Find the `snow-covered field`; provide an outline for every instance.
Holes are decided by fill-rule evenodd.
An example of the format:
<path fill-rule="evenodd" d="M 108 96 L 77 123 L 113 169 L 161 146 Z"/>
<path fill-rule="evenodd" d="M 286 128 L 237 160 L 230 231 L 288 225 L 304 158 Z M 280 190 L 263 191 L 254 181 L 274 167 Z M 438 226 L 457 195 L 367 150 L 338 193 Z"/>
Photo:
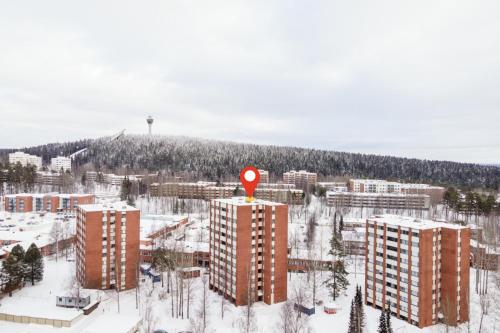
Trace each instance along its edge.
<path fill-rule="evenodd" d="M 184 318 L 172 317 L 171 295 L 158 282 L 153 286 L 149 278 L 145 278 L 140 287 L 138 309 L 136 305 L 136 291 L 132 290 L 120 293 L 118 307 L 118 298 L 115 291 L 95 292 L 94 297 L 100 297 L 103 301 L 96 311 L 80 320 L 72 328 L 54 328 L 49 326 L 18 324 L 7 322 L 0 322 L 0 333 L 9 332 L 88 332 L 126 332 L 142 317 L 144 327 L 149 322 L 154 329 L 163 329 L 171 333 L 192 330 L 185 306 Z M 20 314 L 56 315 L 61 317 L 72 315 L 77 311 L 55 307 L 55 294 L 67 293 L 75 265 L 73 261 L 66 261 L 61 257 L 57 263 L 52 257 L 45 259 L 46 267 L 45 279 L 34 287 L 27 286 L 10 298 L 6 297 L 1 301 L 0 310 Z M 315 213 L 317 220 L 314 235 L 314 255 L 316 259 L 327 259 L 332 228 L 333 210 L 323 205 L 317 198 L 313 197 L 311 204 L 307 209 L 296 206 L 290 208 L 289 238 L 299 237 L 299 252 L 305 251 L 305 239 L 308 218 Z M 364 286 L 364 266 L 362 257 L 347 258 L 350 284 L 346 293 L 334 301 L 342 308 L 337 314 L 326 314 L 320 305 L 316 305 L 316 313 L 308 318 L 308 328 L 310 333 L 333 332 L 346 332 L 351 301 L 354 296 L 356 285 Z M 199 200 L 186 201 L 186 211 L 177 213 L 189 215 L 189 225 L 178 232 L 183 234 L 185 245 L 196 244 L 205 249 L 208 245 L 208 222 L 207 203 Z M 239 332 L 239 323 L 244 307 L 236 307 L 229 303 L 224 303 L 224 319 L 221 313 L 222 298 L 218 294 L 208 291 L 208 316 L 209 332 Z M 256 332 L 279 332 L 278 326 L 282 304 L 268 305 L 257 302 L 254 307 L 257 328 Z M 494 287 L 496 275 L 491 272 L 489 294 L 489 313 L 483 317 L 481 333 L 494 333 L 500 311 L 496 305 L 500 295 L 499 289 Z M 172 214 L 173 201 L 146 197 L 137 199 L 136 204 L 143 214 Z M 475 292 L 475 270 L 471 269 L 471 313 L 470 332 L 478 332 L 481 319 L 481 304 L 485 305 L 485 298 L 481 299 Z M 199 320 L 197 313 L 200 307 L 203 284 L 202 276 L 185 282 L 185 297 L 187 284 L 191 282 L 192 298 L 190 305 L 190 317 Z M 312 278 L 307 282 L 307 273 L 293 273 L 288 276 L 288 297 L 292 300 L 297 289 L 311 290 Z M 441 324 L 421 330 L 414 326 L 393 317 L 393 332 L 445 332 L 446 328 Z M 328 303 L 333 302 L 324 283 L 330 272 L 317 272 L 316 282 L 317 290 L 316 299 Z M 365 307 L 367 323 L 366 333 L 376 333 L 380 311 L 372 308 Z M 351 211 L 344 214 L 344 219 L 360 219 L 366 212 Z M 468 332 L 468 325 L 464 324 L 456 328 L 450 328 L 450 332 Z M 104 194 L 99 200 L 112 200 L 117 194 L 112 194 L 108 197 Z M 173 239 L 180 235 L 174 233 Z"/>

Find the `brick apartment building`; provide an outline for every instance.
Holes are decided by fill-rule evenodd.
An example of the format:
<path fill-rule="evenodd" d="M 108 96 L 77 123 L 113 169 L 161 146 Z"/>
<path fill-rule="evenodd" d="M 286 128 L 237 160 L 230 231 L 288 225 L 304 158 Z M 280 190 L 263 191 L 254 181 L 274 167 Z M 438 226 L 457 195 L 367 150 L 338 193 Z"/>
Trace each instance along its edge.
<path fill-rule="evenodd" d="M 386 181 L 387 180 L 369 179 L 350 179 L 347 186 L 350 192 L 365 193 L 385 193 L 408 194 L 424 194 L 429 196 L 431 200 L 431 204 L 436 204 L 441 202 L 445 191 L 445 187 L 433 186 L 426 184 L 403 183 Z"/>
<path fill-rule="evenodd" d="M 392 314 L 421 328 L 433 325 L 444 319 L 452 326 L 469 320 L 468 308 L 470 249 L 470 229 L 462 226 L 390 215 L 381 215 L 367 220 L 366 228 L 365 277 L 365 304 L 380 309 L 390 303 Z"/>
<path fill-rule="evenodd" d="M 25 194 L 19 194 L 5 195 L 4 200 L 5 210 L 9 212 L 20 212 L 24 213 L 29 212 L 36 212 L 45 211 L 54 213 L 60 211 L 75 211 L 78 205 L 89 204 L 94 203 L 95 197 L 93 194 Z"/>
<path fill-rule="evenodd" d="M 302 170 L 298 171 L 292 170 L 283 174 L 283 182 L 286 184 L 295 184 L 296 187 L 300 189 L 307 189 L 311 186 L 316 185 L 317 181 L 317 174 L 309 172 Z"/>
<path fill-rule="evenodd" d="M 210 204 L 210 277 L 209 288 L 223 295 L 237 306 L 247 304 L 249 288 L 251 288 L 250 294 L 255 301 L 262 301 L 268 304 L 278 303 L 287 300 L 287 271 L 288 205 L 259 200 L 248 203 L 242 196 L 233 198 L 212 200 Z"/>
<path fill-rule="evenodd" d="M 151 196 L 177 197 L 183 199 L 195 199 L 210 200 L 224 198 L 230 198 L 234 196 L 240 196 L 245 193 L 240 183 L 235 183 L 231 182 L 223 183 L 218 186 L 215 182 L 200 182 L 193 183 L 164 183 L 162 184 L 154 183 L 150 185 L 149 190 Z M 302 204 L 304 195 L 302 190 L 296 189 L 294 184 L 279 184 L 263 183 L 258 185 L 255 191 L 255 197 L 259 199 L 289 204 Z"/>
<path fill-rule="evenodd" d="M 103 205 L 99 204 L 79 206 L 77 212 L 76 253 L 76 276 L 84 288 L 93 289 L 105 289 L 116 288 L 122 290 L 135 288 L 137 280 L 137 271 L 139 262 L 140 224 L 140 210 L 120 202 L 112 204 Z"/>
<path fill-rule="evenodd" d="M 423 194 L 382 193 L 368 193 L 346 192 L 339 192 L 329 191 L 326 193 L 327 199 L 327 205 L 340 208 L 347 207 L 391 209 L 396 210 L 428 210 L 430 206 L 430 199 L 429 195 Z"/>
<path fill-rule="evenodd" d="M 260 175 L 260 183 L 269 183 L 269 172 L 265 170 L 259 169 L 258 170 L 258 171 Z"/>

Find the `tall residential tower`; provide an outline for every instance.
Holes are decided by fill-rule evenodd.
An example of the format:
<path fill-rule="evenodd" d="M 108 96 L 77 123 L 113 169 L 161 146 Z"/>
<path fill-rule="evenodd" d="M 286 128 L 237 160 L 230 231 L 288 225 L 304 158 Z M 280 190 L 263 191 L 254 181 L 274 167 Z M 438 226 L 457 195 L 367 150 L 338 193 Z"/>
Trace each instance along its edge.
<path fill-rule="evenodd" d="M 242 196 L 233 198 L 212 200 L 210 204 L 210 280 L 209 287 L 222 295 L 238 306 L 247 304 L 249 296 L 255 301 L 263 301 L 268 304 L 278 303 L 287 300 L 287 273 L 288 205 L 270 202 L 257 199 L 252 202 L 246 202 Z"/>
<path fill-rule="evenodd" d="M 379 309 L 385 308 L 390 304 L 391 312 L 397 317 L 422 328 L 444 321 L 453 326 L 469 320 L 468 305 L 470 253 L 470 228 L 461 226 L 392 215 L 381 215 L 368 219 L 366 225 L 366 245 L 365 303 Z"/>

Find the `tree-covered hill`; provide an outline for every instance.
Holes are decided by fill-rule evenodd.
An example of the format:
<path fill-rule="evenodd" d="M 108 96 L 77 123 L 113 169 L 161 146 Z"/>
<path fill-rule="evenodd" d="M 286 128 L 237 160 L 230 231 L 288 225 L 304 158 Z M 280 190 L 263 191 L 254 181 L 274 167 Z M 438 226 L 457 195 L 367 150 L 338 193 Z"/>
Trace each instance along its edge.
<path fill-rule="evenodd" d="M 88 146 L 88 152 L 75 160 L 79 164 L 91 162 L 98 169 L 116 169 L 126 166 L 132 170 L 147 169 L 151 171 L 164 170 L 175 172 L 188 171 L 199 178 L 215 180 L 229 176 L 237 176 L 243 166 L 250 164 L 269 171 L 279 177 L 285 171 L 302 169 L 316 172 L 321 176 L 344 176 L 370 178 L 393 179 L 410 182 L 421 182 L 448 185 L 452 184 L 463 187 L 478 187 L 498 189 L 500 182 L 500 167 L 442 161 L 424 160 L 301 148 L 228 142 L 175 136 L 159 136 L 127 135 L 115 140 L 109 138 L 43 145 L 24 149 L 26 152 L 43 156 L 43 160 L 47 161 L 52 157 L 62 153 L 66 155 Z M 5 156 L 9 150 L 1 150 L 0 155 Z"/>

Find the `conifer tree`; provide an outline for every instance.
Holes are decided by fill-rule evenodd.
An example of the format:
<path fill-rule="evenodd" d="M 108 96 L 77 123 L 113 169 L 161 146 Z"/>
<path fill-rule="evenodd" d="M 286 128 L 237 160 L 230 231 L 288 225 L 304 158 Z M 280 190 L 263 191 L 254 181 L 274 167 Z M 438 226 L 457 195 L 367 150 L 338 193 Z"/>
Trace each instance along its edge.
<path fill-rule="evenodd" d="M 357 320 L 356 315 L 356 306 L 354 300 L 351 302 L 351 306 L 350 313 L 348 327 L 348 333 L 358 333 L 356 325 Z"/>
<path fill-rule="evenodd" d="M 392 333 L 391 318 L 391 314 L 390 303 L 388 303 L 388 306 L 386 312 L 386 327 L 387 333 Z"/>
<path fill-rule="evenodd" d="M 332 262 L 329 267 L 330 273 L 331 271 L 330 278 L 326 281 L 327 285 L 330 289 L 330 293 L 334 301 L 340 294 L 340 293 L 346 290 L 349 283 L 347 279 L 348 273 L 345 268 L 345 264 L 344 260 L 345 256 L 344 250 L 342 244 L 335 235 L 333 235 L 330 244 L 331 248 L 328 254 L 332 255 Z"/>
<path fill-rule="evenodd" d="M 360 333 L 366 324 L 364 309 L 363 304 L 363 299 L 361 286 L 357 286 L 355 300 L 357 312 L 357 320 L 359 331 Z"/>
<path fill-rule="evenodd" d="M 26 268 L 25 280 L 30 281 L 33 285 L 37 282 L 43 280 L 44 265 L 43 258 L 36 244 L 32 243 L 26 252 L 25 256 L 24 261 Z"/>
<path fill-rule="evenodd" d="M 2 269 L 5 281 L 4 284 L 4 290 L 9 293 L 9 297 L 12 295 L 12 291 L 19 287 L 23 281 L 25 275 L 26 269 L 24 262 L 24 258 L 25 254 L 24 249 L 20 245 L 16 245 L 9 254 L 7 258 L 2 262 Z"/>
<path fill-rule="evenodd" d="M 380 333 L 388 333 L 387 328 L 386 321 L 386 317 L 385 310 L 382 310 L 379 319 L 379 326 L 377 332 Z"/>

